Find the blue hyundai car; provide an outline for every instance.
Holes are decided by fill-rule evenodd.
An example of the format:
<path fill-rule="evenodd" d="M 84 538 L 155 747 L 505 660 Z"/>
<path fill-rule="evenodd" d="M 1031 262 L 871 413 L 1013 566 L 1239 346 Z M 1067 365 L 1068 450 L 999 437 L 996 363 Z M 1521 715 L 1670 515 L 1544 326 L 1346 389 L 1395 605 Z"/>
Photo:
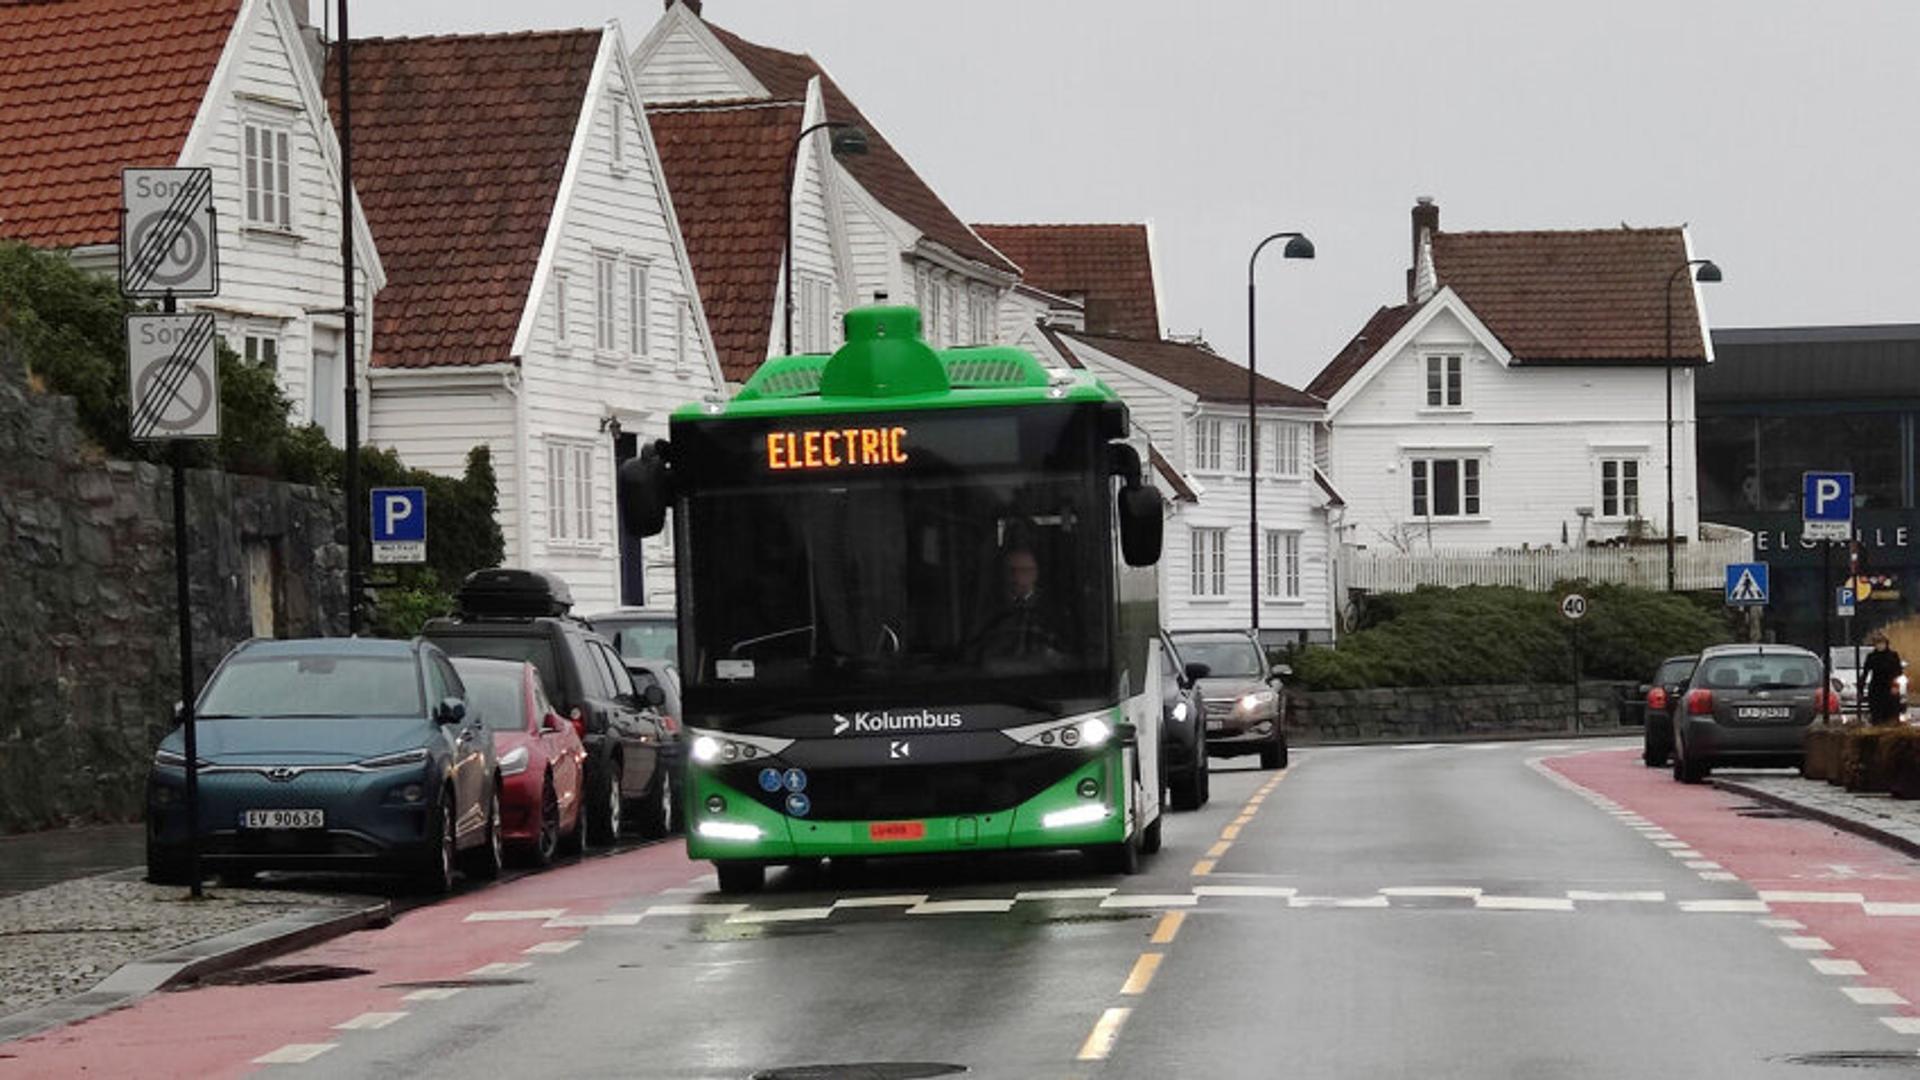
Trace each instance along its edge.
<path fill-rule="evenodd" d="M 240 878 L 260 870 L 327 870 L 406 875 L 433 892 L 451 889 L 457 869 L 481 879 L 495 877 L 501 865 L 499 774 L 492 738 L 445 653 L 426 641 L 337 639 L 253 640 L 236 647 L 223 661 L 199 696 L 197 722 L 200 843 L 204 868 Z M 148 879 L 160 883 L 185 883 L 189 871 L 183 733 L 177 728 L 162 741 L 150 769 L 147 796 Z"/>

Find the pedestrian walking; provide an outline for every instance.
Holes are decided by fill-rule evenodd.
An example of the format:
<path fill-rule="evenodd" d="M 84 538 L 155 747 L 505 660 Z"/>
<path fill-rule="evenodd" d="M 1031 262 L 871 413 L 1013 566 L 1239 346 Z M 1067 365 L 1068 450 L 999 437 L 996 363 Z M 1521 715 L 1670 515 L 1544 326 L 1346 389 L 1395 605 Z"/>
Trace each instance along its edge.
<path fill-rule="evenodd" d="M 1868 637 L 1873 650 L 1864 661 L 1861 676 L 1870 721 L 1876 724 L 1898 722 L 1901 712 L 1901 683 L 1905 665 L 1899 654 L 1892 649 L 1887 635 L 1882 631 L 1876 631 Z"/>

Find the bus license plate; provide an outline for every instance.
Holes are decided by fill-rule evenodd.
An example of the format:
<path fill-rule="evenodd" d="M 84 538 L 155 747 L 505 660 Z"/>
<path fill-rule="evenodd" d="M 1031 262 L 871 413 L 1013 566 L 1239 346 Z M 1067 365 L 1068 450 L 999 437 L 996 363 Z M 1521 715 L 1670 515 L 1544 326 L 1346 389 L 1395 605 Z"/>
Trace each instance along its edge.
<path fill-rule="evenodd" d="M 924 839 L 926 831 L 925 823 L 921 821 L 871 822 L 868 829 L 870 841 L 904 841 Z"/>
<path fill-rule="evenodd" d="M 242 826 L 247 829 L 315 829 L 324 827 L 324 811 L 320 809 L 256 809 L 243 811 Z"/>

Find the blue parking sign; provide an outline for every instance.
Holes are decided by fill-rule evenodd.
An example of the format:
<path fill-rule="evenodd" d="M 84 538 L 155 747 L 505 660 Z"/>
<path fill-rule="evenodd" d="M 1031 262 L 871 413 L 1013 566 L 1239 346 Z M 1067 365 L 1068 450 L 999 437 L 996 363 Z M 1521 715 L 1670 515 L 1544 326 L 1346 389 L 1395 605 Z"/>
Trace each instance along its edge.
<path fill-rule="evenodd" d="M 1803 538 L 1810 540 L 1846 540 L 1851 537 L 1853 513 L 1852 500 L 1853 477 L 1850 472 L 1810 472 L 1803 473 Z"/>
<path fill-rule="evenodd" d="M 419 563 L 426 561 L 426 496 L 423 488 L 372 488 L 370 492 L 370 522 L 373 562 L 378 564 Z"/>
<path fill-rule="evenodd" d="M 1769 563 L 1730 563 L 1726 567 L 1726 585 L 1725 602 L 1730 606 L 1762 606 L 1769 603 L 1770 589 Z"/>

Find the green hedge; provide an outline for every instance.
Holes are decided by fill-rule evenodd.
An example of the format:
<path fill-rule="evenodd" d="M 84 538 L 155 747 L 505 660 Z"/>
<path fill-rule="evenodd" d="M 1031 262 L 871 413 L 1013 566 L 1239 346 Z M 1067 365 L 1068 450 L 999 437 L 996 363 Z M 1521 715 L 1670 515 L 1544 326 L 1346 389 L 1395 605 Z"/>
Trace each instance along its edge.
<path fill-rule="evenodd" d="M 1293 654 L 1294 683 L 1304 689 L 1358 689 L 1380 687 L 1567 682 L 1571 675 L 1571 627 L 1558 611 L 1558 597 L 1567 591 L 1581 591 L 1589 600 L 1588 614 L 1579 626 L 1583 676 L 1606 679 L 1645 679 L 1666 656 L 1693 652 L 1704 646 L 1731 640 L 1730 625 L 1718 607 L 1693 596 L 1585 583 L 1569 584 L 1548 594 L 1504 587 L 1422 588 L 1412 593 L 1372 597 L 1362 612 L 1356 629 L 1343 637 L 1336 648 L 1310 647 Z"/>
<path fill-rule="evenodd" d="M 12 242 L 0 242 L 0 363 L 21 356 L 38 386 L 74 398 L 81 430 L 110 457 L 170 462 L 170 449 L 127 437 L 126 314 L 153 308 L 125 301 L 113 279 L 77 270 L 65 257 Z M 426 618 L 450 609 L 449 589 L 474 569 L 498 565 L 505 546 L 496 520 L 497 484 L 487 447 L 474 446 L 462 478 L 443 477 L 406 467 L 394 452 L 363 446 L 360 473 L 361 486 L 414 486 L 426 488 L 428 501 L 429 563 L 392 572 L 393 585 L 375 590 L 373 627 L 380 632 L 409 637 Z M 271 369 L 244 361 L 221 340 L 218 351 L 222 435 L 220 440 L 188 444 L 189 465 L 341 489 L 346 458 L 317 426 L 291 423 L 291 407 Z M 370 544 L 361 536 L 363 556 Z"/>

